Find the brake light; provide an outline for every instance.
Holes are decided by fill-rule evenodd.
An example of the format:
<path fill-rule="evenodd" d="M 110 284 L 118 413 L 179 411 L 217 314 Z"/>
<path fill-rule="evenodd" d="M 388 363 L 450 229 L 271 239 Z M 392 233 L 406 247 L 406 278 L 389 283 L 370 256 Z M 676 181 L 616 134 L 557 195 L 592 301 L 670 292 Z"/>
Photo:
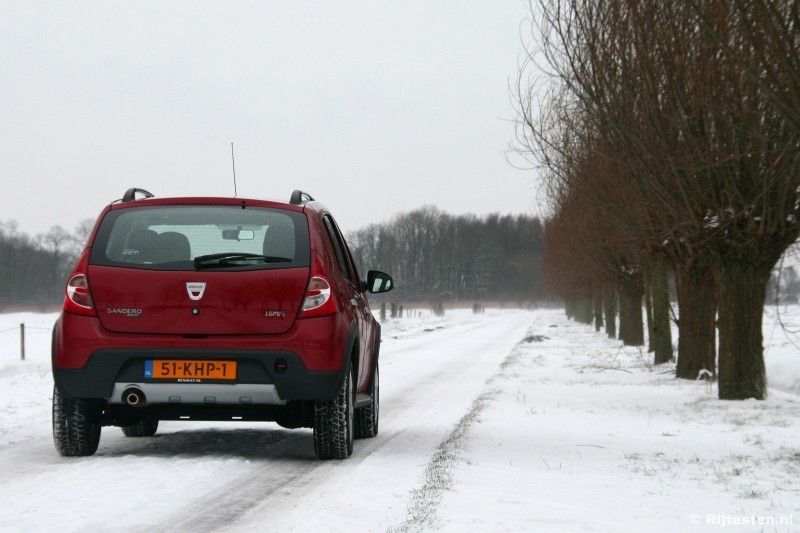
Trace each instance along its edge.
<path fill-rule="evenodd" d="M 63 310 L 67 312 L 92 316 L 97 316 L 91 296 L 88 280 L 86 273 L 88 265 L 89 250 L 87 248 L 81 255 L 77 262 L 74 270 L 68 281 L 66 288 L 66 295 Z"/>
<path fill-rule="evenodd" d="M 331 294 L 331 288 L 329 282 L 324 278 L 319 276 L 315 276 L 311 278 L 304 298 L 301 310 L 301 318 L 316 317 L 329 315 L 337 313 L 337 308 L 335 300 Z"/>

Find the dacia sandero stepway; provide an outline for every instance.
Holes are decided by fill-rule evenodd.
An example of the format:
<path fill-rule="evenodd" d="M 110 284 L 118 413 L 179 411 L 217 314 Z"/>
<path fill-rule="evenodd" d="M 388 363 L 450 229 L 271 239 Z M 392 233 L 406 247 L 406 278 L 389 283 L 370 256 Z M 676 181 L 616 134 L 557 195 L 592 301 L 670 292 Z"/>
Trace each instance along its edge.
<path fill-rule="evenodd" d="M 56 448 L 62 456 L 88 456 L 97 451 L 102 426 L 119 426 L 127 437 L 154 436 L 160 420 L 244 420 L 273 421 L 287 428 L 312 427 L 315 453 L 321 459 L 342 459 L 351 456 L 354 438 L 372 438 L 378 433 L 380 327 L 371 313 L 366 293 L 383 293 L 393 288 L 391 276 L 372 270 L 362 280 L 347 245 L 331 213 L 306 193 L 295 190 L 288 203 L 238 198 L 157 198 L 143 189 L 132 189 L 102 211 L 67 283 L 63 310 L 54 327 L 52 346 L 53 392 L 53 434 Z"/>

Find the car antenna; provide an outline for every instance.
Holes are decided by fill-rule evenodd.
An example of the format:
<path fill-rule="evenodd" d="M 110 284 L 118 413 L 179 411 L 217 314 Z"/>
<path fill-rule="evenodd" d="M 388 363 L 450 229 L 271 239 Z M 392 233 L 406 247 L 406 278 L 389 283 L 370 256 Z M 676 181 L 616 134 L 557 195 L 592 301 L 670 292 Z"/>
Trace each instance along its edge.
<path fill-rule="evenodd" d="M 235 172 L 235 167 L 234 148 L 234 144 L 235 143 L 231 142 L 231 148 L 232 166 L 233 172 L 234 194 L 234 198 L 238 197 L 237 196 L 237 188 Z"/>

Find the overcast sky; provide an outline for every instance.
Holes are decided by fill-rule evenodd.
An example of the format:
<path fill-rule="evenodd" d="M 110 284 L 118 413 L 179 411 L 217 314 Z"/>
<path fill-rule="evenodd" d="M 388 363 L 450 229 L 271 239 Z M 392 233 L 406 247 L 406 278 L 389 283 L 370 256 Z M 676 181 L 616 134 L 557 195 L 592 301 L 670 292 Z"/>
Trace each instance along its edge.
<path fill-rule="evenodd" d="M 71 231 L 82 218 L 95 218 L 103 206 L 134 185 L 162 196 L 233 196 L 230 143 L 234 143 L 239 197 L 288 199 L 292 189 L 301 188 L 328 205 L 345 231 L 389 219 L 393 214 L 431 203 L 450 213 L 538 213 L 535 172 L 514 169 L 502 155 L 513 137 L 513 109 L 507 92 L 522 49 L 519 26 L 528 13 L 520 0 L 288 1 L 129 1 L 57 2 L 0 0 L 0 208 L 0 220 L 17 219 L 21 230 L 32 235 L 59 224 Z"/>

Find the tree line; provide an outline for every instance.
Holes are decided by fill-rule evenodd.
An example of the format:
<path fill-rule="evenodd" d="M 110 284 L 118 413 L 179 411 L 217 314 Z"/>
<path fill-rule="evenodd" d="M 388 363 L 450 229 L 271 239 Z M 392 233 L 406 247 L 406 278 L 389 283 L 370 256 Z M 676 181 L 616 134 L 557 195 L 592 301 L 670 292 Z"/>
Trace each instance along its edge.
<path fill-rule="evenodd" d="M 636 0 L 551 0 L 531 5 L 531 30 L 539 44 L 528 52 L 512 91 L 518 113 L 517 150 L 544 173 L 552 213 L 544 271 L 551 286 L 566 299 L 572 315 L 614 316 L 618 294 L 621 336 L 627 344 L 642 344 L 644 299 L 657 364 L 673 358 L 669 324 L 668 275 L 674 276 L 678 305 L 677 378 L 717 377 L 720 399 L 765 398 L 767 393 L 762 334 L 762 316 L 769 277 L 781 255 L 800 235 L 800 159 L 800 18 L 797 0 L 680 0 L 642 3 Z"/>
<path fill-rule="evenodd" d="M 38 234 L 32 237 L 19 230 L 19 224 L 14 220 L 0 221 L 0 271 L 2 278 L 0 285 L 0 310 L 15 306 L 33 306 L 43 310 L 62 303 L 64 294 L 64 286 L 91 228 L 91 220 L 82 221 L 71 233 L 59 225 L 51 227 L 46 233 Z"/>
<path fill-rule="evenodd" d="M 451 216 L 434 207 L 427 206 L 410 212 L 398 214 L 388 222 L 367 226 L 347 236 L 351 251 L 363 276 L 370 267 L 391 272 L 397 283 L 391 297 L 400 301 L 438 303 L 452 301 L 465 301 L 471 304 L 477 301 L 500 300 L 522 305 L 546 298 L 541 268 L 545 244 L 545 225 L 536 217 L 525 215 L 516 216 L 493 214 L 482 217 L 471 215 Z M 43 309 L 62 303 L 65 283 L 91 229 L 92 220 L 83 221 L 72 233 L 59 226 L 53 226 L 48 232 L 31 237 L 20 230 L 17 221 L 0 222 L 0 271 L 4 275 L 0 288 L 0 310 L 13 306 L 33 306 Z"/>
<path fill-rule="evenodd" d="M 524 304 L 546 299 L 544 281 L 541 272 L 545 243 L 545 225 L 539 218 L 528 215 L 450 215 L 430 205 L 397 215 L 387 222 L 370 225 L 348 235 L 347 239 L 353 256 L 362 275 L 369 269 L 379 269 L 391 273 L 396 283 L 391 299 L 402 301 L 439 303 L 443 301 L 460 301 L 472 304 L 476 301 L 497 300 Z"/>

